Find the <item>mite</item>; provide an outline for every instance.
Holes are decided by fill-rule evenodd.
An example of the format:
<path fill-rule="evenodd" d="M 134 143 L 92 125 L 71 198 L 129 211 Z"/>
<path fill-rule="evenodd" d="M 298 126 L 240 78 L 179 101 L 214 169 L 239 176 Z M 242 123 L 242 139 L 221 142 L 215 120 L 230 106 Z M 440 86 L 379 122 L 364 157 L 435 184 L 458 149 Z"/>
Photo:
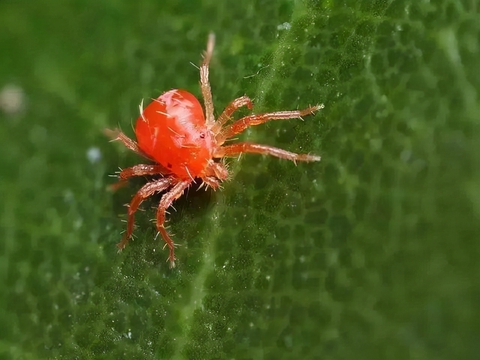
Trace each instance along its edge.
<path fill-rule="evenodd" d="M 229 173 L 224 162 L 225 157 L 236 157 L 244 153 L 253 153 L 273 156 L 295 162 L 300 161 L 309 162 L 320 161 L 320 157 L 308 154 L 298 154 L 266 145 L 244 142 L 224 144 L 230 139 L 245 131 L 248 127 L 262 124 L 271 120 L 293 119 L 312 114 L 323 107 L 323 105 L 312 106 L 302 110 L 282 111 L 248 115 L 238 120 L 232 120 L 233 113 L 238 109 L 245 106 L 249 109 L 253 108 L 252 101 L 246 95 L 231 101 L 217 119 L 215 119 L 209 76 L 209 65 L 213 52 L 215 40 L 214 34 L 210 34 L 200 71 L 200 83 L 204 106 L 204 110 L 195 96 L 184 90 L 176 89 L 165 92 L 143 109 L 143 101 L 140 107 L 140 115 L 136 122 L 135 131 L 136 141 L 131 139 L 118 129 L 104 131 L 113 141 L 118 140 L 131 150 L 148 160 L 149 164 L 139 164 L 122 170 L 118 175 L 121 184 L 133 176 L 156 176 L 156 178 L 143 185 L 133 197 L 128 208 L 127 227 L 122 239 L 117 245 L 120 251 L 126 246 L 133 233 L 135 213 L 143 201 L 156 193 L 164 192 L 159 203 L 156 214 L 156 227 L 169 249 L 168 261 L 171 267 L 175 267 L 175 244 L 165 227 L 166 210 L 194 183 L 198 181 L 214 190 L 219 188 L 221 183 L 229 178 Z"/>

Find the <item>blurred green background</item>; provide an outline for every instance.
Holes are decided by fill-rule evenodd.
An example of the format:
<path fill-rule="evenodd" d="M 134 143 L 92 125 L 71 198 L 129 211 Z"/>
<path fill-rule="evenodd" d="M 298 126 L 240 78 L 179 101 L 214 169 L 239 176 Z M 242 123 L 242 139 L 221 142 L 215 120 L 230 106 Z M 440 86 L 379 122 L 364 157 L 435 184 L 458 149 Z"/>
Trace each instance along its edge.
<path fill-rule="evenodd" d="M 477 0 L 440 0 L 312 1 L 279 0 L 57 1 L 0 1 L 0 280 L 0 359 L 478 359 L 480 348 L 480 124 L 480 6 Z M 325 109 L 303 121 L 274 122 L 248 131 L 243 138 L 296 151 L 322 155 L 321 163 L 298 164 L 252 155 L 231 162 L 232 178 L 220 192 L 191 191 L 176 204 L 169 221 L 178 247 L 178 268 L 170 270 L 151 221 L 158 197 L 147 202 L 137 217 L 136 239 L 119 255 L 114 245 L 120 240 L 126 204 L 145 179 L 134 180 L 130 186 L 115 193 L 105 190 L 117 168 L 130 166 L 141 160 L 101 135 L 103 128 L 121 126 L 130 136 L 141 99 L 150 99 L 171 88 L 185 88 L 199 96 L 198 70 L 189 63 L 199 64 L 209 30 L 218 36 L 210 74 L 217 114 L 233 98 L 247 94 L 254 99 L 256 112 L 300 108 L 324 102 Z"/>

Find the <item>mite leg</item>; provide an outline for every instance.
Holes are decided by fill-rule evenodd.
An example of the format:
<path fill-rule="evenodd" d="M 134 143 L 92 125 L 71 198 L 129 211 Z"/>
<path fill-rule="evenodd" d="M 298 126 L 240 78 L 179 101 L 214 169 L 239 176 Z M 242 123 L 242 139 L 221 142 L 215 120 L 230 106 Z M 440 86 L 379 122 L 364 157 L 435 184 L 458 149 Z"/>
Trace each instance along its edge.
<path fill-rule="evenodd" d="M 205 176 L 207 177 L 203 177 L 202 180 L 203 181 L 199 188 L 199 189 L 204 186 L 206 186 L 206 190 L 208 186 L 215 190 L 221 187 L 220 182 L 216 177 L 210 176 Z"/>
<path fill-rule="evenodd" d="M 300 118 L 307 115 L 312 114 L 316 111 L 323 108 L 323 105 L 316 105 L 303 110 L 283 111 L 260 114 L 251 115 L 240 119 L 235 122 L 227 127 L 216 136 L 217 144 L 223 144 L 226 139 L 233 137 L 233 136 L 242 132 L 247 128 L 255 125 L 259 125 L 271 120 L 280 120 L 285 119 Z"/>
<path fill-rule="evenodd" d="M 242 142 L 244 143 L 239 143 L 221 147 L 215 152 L 214 157 L 219 158 L 223 157 L 228 156 L 228 157 L 237 156 L 243 153 L 255 153 L 264 155 L 268 155 L 284 159 L 290 160 L 294 162 L 299 161 L 311 162 L 312 161 L 320 161 L 322 157 L 313 155 L 305 154 L 298 154 L 281 149 L 265 145 Z"/>
<path fill-rule="evenodd" d="M 241 107 L 246 106 L 251 110 L 253 105 L 249 97 L 243 96 L 236 99 L 229 103 L 222 113 L 217 119 L 215 123 L 212 128 L 212 132 L 216 135 L 220 132 L 225 123 L 229 120 L 232 114 Z"/>
<path fill-rule="evenodd" d="M 160 174 L 164 175 L 170 173 L 166 168 L 159 164 L 139 164 L 134 166 L 124 169 L 119 173 L 118 177 L 122 180 L 126 180 L 131 177 L 138 176 L 146 176 L 151 175 Z"/>
<path fill-rule="evenodd" d="M 128 211 L 127 228 L 122 239 L 120 243 L 116 244 L 120 251 L 126 246 L 133 232 L 134 224 L 134 215 L 141 203 L 147 198 L 151 196 L 156 192 L 160 192 L 165 190 L 172 185 L 172 180 L 169 178 L 164 178 L 157 180 L 153 181 L 146 184 L 135 194 L 131 201 L 129 205 Z"/>
<path fill-rule="evenodd" d="M 119 181 L 109 186 L 111 190 L 116 190 L 123 186 L 127 183 L 129 178 L 136 176 L 143 176 L 154 175 L 158 174 L 165 175 L 169 173 L 169 172 L 166 168 L 159 164 L 140 164 L 121 170 L 118 174 Z"/>
<path fill-rule="evenodd" d="M 211 91 L 211 87 L 209 81 L 209 64 L 212 56 L 215 43 L 215 35 L 212 33 L 210 33 L 208 39 L 206 52 L 204 54 L 204 58 L 202 63 L 200 67 L 200 80 L 202 95 L 204 100 L 206 119 L 206 123 L 207 127 L 211 127 L 215 121 L 213 113 L 214 112 L 212 96 Z"/>
<path fill-rule="evenodd" d="M 153 160 L 139 148 L 137 143 L 124 134 L 121 130 L 117 129 L 112 130 L 110 129 L 104 129 L 104 134 L 108 136 L 113 141 L 117 141 L 117 140 L 121 141 L 124 145 L 124 146 L 138 154 L 150 160 Z"/>
<path fill-rule="evenodd" d="M 165 245 L 169 247 L 169 256 L 167 260 L 170 262 L 170 266 L 172 269 L 175 265 L 175 259 L 174 248 L 175 244 L 167 232 L 164 226 L 165 221 L 166 211 L 172 204 L 172 203 L 182 195 L 184 191 L 191 183 L 191 181 L 182 181 L 173 186 L 171 190 L 164 194 L 161 199 L 157 211 L 157 221 L 156 223 L 157 229 L 162 236 L 163 240 L 165 241 Z"/>

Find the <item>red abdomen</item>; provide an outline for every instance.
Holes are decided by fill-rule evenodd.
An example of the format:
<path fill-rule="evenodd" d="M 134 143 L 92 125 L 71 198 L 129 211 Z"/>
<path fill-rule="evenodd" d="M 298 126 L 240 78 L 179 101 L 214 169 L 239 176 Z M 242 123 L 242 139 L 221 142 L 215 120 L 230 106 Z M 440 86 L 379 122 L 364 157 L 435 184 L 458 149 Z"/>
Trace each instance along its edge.
<path fill-rule="evenodd" d="M 139 146 L 146 154 L 183 180 L 202 176 L 208 162 L 212 157 L 212 135 L 206 127 L 203 110 L 198 100 L 189 92 L 182 90 L 174 89 L 163 94 L 146 107 L 141 116 L 137 119 L 135 131 Z"/>

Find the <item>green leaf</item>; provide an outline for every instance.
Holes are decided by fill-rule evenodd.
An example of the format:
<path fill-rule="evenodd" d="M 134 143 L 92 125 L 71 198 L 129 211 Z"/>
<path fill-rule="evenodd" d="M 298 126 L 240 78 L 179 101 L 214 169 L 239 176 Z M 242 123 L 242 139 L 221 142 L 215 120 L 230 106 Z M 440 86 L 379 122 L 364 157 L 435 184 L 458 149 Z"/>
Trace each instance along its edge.
<path fill-rule="evenodd" d="M 440 0 L 435 2 L 410 0 L 372 1 L 212 1 L 41 1 L 0 3 L 0 140 L 3 155 L 0 161 L 0 279 L 0 358 L 11 359 L 473 359 L 478 354 L 480 273 L 480 96 L 480 14 L 475 1 Z M 249 154 L 231 162 L 231 179 L 220 192 L 191 191 L 177 202 L 168 222 L 178 246 L 178 268 L 170 270 L 152 222 L 158 197 L 147 202 L 137 217 L 136 239 L 119 255 L 114 245 L 120 240 L 126 203 L 145 179 L 132 180 L 131 186 L 114 193 L 106 191 L 115 170 L 138 163 L 140 159 L 102 136 L 103 128 L 120 126 L 131 136 L 130 124 L 138 117 L 138 104 L 171 88 L 185 88 L 199 96 L 197 65 L 209 31 L 214 31 L 218 38 L 210 73 L 217 115 L 231 99 L 246 94 L 254 100 L 256 112 L 301 108 L 323 102 L 326 109 L 303 120 L 273 122 L 249 130 L 242 138 L 291 150 L 322 155 L 321 163 L 297 164 Z"/>

